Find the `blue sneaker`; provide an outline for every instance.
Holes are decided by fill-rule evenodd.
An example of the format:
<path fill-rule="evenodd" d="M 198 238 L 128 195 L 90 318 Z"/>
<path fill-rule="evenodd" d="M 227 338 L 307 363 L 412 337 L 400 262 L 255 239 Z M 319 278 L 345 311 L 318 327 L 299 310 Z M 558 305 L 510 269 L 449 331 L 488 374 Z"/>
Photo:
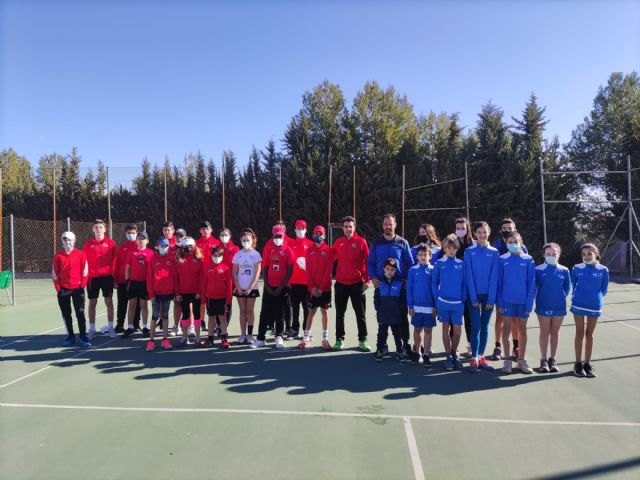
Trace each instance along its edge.
<path fill-rule="evenodd" d="M 448 355 L 445 364 L 445 370 L 450 371 L 452 371 L 454 366 L 454 360 L 452 356 L 450 355 Z"/>
<path fill-rule="evenodd" d="M 72 346 L 75 344 L 75 337 L 74 335 L 70 335 L 66 337 L 63 343 L 63 346 L 67 347 Z"/>
<path fill-rule="evenodd" d="M 87 336 L 84 336 L 80 338 L 81 346 L 85 348 L 91 347 L 92 345 Z"/>
<path fill-rule="evenodd" d="M 458 357 L 457 356 L 453 358 L 454 366 L 455 369 L 462 369 L 463 367 L 462 363 Z"/>

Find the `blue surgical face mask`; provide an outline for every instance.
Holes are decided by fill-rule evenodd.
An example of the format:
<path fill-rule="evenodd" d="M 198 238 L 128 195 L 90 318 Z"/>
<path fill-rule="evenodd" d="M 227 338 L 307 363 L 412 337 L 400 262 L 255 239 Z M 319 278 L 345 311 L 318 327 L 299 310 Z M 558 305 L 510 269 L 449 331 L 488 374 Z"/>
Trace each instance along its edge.
<path fill-rule="evenodd" d="M 545 256 L 545 263 L 552 266 L 556 266 L 558 263 L 558 258 L 555 256 Z"/>
<path fill-rule="evenodd" d="M 74 247 L 74 242 L 70 240 L 63 240 L 62 243 L 63 249 L 68 252 L 72 250 Z"/>
<path fill-rule="evenodd" d="M 137 236 L 137 234 L 135 233 L 127 233 L 126 236 L 127 240 L 130 241 L 135 241 Z"/>
<path fill-rule="evenodd" d="M 519 245 L 515 244 L 507 244 L 507 248 L 510 253 L 515 253 L 513 254 L 519 253 L 521 248 Z"/>
<path fill-rule="evenodd" d="M 320 235 L 316 235 L 318 236 L 314 236 L 313 239 L 315 243 L 322 243 L 324 240 L 324 236 Z"/>
<path fill-rule="evenodd" d="M 158 249 L 158 253 L 162 256 L 166 255 L 168 253 L 169 249 L 169 247 L 159 247 Z"/>

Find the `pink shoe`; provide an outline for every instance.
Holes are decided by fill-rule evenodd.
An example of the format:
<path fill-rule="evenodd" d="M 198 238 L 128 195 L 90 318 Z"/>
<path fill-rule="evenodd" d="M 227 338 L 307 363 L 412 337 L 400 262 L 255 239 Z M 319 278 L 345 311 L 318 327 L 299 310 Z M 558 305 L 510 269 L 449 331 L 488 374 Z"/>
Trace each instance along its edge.
<path fill-rule="evenodd" d="M 155 348 L 155 342 L 151 340 L 149 340 L 146 345 L 146 351 L 149 352 L 153 351 Z"/>
<path fill-rule="evenodd" d="M 328 340 L 323 340 L 321 345 L 323 349 L 329 351 L 327 350 L 332 350 L 332 347 Z"/>
<path fill-rule="evenodd" d="M 161 343 L 162 348 L 166 350 L 171 349 L 173 348 L 171 342 L 166 338 L 164 338 Z"/>

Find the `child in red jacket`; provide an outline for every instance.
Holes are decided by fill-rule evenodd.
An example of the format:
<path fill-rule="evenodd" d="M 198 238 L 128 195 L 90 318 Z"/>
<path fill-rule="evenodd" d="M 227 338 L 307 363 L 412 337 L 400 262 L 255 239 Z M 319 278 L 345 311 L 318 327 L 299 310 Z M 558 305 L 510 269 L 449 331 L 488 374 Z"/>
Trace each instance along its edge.
<path fill-rule="evenodd" d="M 147 302 L 148 298 L 147 283 L 147 273 L 149 265 L 153 256 L 153 251 L 147 248 L 148 240 L 148 234 L 143 231 L 137 233 L 137 249 L 130 252 L 125 269 L 125 279 L 127 283 L 127 295 L 129 300 L 128 309 L 128 327 L 122 335 L 122 338 L 127 338 L 134 333 L 134 319 L 137 305 L 139 307 L 143 325 L 142 333 L 145 338 L 149 336 L 148 319 L 148 309 Z"/>
<path fill-rule="evenodd" d="M 147 271 L 147 289 L 149 297 L 152 303 L 152 313 L 150 335 L 149 341 L 147 342 L 146 351 L 153 351 L 155 347 L 154 337 L 157 323 L 159 321 L 162 327 L 163 333 L 163 339 L 160 345 L 165 349 L 172 349 L 171 343 L 168 339 L 168 323 L 169 307 L 175 291 L 175 267 L 176 261 L 175 256 L 169 254 L 170 248 L 170 241 L 166 238 L 161 238 L 156 243 L 156 250 Z"/>
<path fill-rule="evenodd" d="M 322 326 L 323 330 L 322 337 L 322 348 L 325 350 L 331 350 L 331 346 L 328 338 L 328 310 L 331 306 L 332 269 L 333 265 L 333 261 L 331 248 L 324 242 L 325 236 L 325 230 L 323 226 L 319 225 L 313 229 L 313 236 L 314 246 L 307 251 L 306 266 L 308 277 L 308 307 L 309 311 L 303 338 L 302 342 L 299 344 L 299 348 L 307 348 L 311 342 L 311 330 L 315 314 L 318 308 L 321 308 Z"/>
<path fill-rule="evenodd" d="M 228 341 L 227 326 L 228 324 L 226 314 L 231 306 L 232 294 L 232 274 L 231 270 L 227 264 L 223 262 L 223 257 L 225 252 L 222 246 L 213 247 L 211 258 L 211 263 L 205 266 L 202 278 L 202 290 L 201 297 L 206 306 L 208 317 L 208 337 L 207 346 L 213 346 L 214 342 L 213 334 L 216 327 L 216 321 L 220 326 L 220 332 L 221 346 L 226 349 L 230 346 Z"/>
<path fill-rule="evenodd" d="M 196 345 L 200 345 L 201 315 L 201 281 L 203 266 L 203 257 L 201 249 L 197 246 L 195 240 L 191 237 L 185 237 L 176 255 L 175 282 L 175 302 L 181 302 L 181 313 L 182 311 L 181 325 L 182 333 L 181 344 L 185 345 L 189 343 L 189 336 L 188 331 L 191 323 L 190 316 L 192 310 L 194 318 L 195 340 Z"/>
<path fill-rule="evenodd" d="M 86 334 L 85 301 L 85 294 L 84 289 L 87 283 L 88 275 L 88 265 L 86 255 L 83 251 L 74 248 L 76 238 L 74 232 L 66 231 L 61 236 L 63 249 L 54 256 L 53 263 L 52 276 L 58 299 L 58 303 L 64 320 L 68 335 L 64 342 L 64 346 L 72 346 L 75 342 L 72 319 L 71 302 L 75 311 L 79 330 L 81 345 L 89 348 L 91 344 Z"/>

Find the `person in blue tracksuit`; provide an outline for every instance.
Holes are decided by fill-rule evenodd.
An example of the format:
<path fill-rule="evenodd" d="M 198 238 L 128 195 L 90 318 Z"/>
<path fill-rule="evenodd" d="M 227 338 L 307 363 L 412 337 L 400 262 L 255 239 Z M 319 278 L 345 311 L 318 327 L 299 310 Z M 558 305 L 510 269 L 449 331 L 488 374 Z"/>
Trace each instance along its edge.
<path fill-rule="evenodd" d="M 496 300 L 498 282 L 499 254 L 497 249 L 489 245 L 488 241 L 491 230 L 487 222 L 482 221 L 475 224 L 473 228 L 476 239 L 476 243 L 466 249 L 464 259 L 466 271 L 466 280 L 468 293 L 467 306 L 470 313 L 472 326 L 471 333 L 471 352 L 472 356 L 468 372 L 477 373 L 479 368 L 486 370 L 493 370 L 486 360 L 484 355 L 488 339 L 490 320 Z"/>
<path fill-rule="evenodd" d="M 368 274 L 374 286 L 374 302 L 379 293 L 379 287 L 384 277 L 384 266 L 388 258 L 394 258 L 396 261 L 396 276 L 405 282 L 409 270 L 413 265 L 409 244 L 404 238 L 396 234 L 395 230 L 397 226 L 395 215 L 389 213 L 383 216 L 383 235 L 377 238 L 371 243 L 367 265 Z M 400 324 L 405 351 L 406 358 L 409 358 L 411 351 L 409 341 L 409 325 L 407 314 L 406 304 L 404 304 L 404 312 Z"/>
<path fill-rule="evenodd" d="M 388 258 L 384 263 L 383 270 L 384 274 L 377 289 L 378 295 L 374 297 L 374 304 L 376 311 L 379 328 L 377 338 L 377 346 L 375 356 L 377 361 L 382 361 L 384 357 L 384 348 L 386 344 L 388 333 L 388 329 L 391 328 L 396 347 L 396 359 L 402 362 L 405 358 L 401 326 L 401 316 L 406 317 L 406 293 L 405 282 L 397 276 L 397 260 L 393 258 Z"/>
<path fill-rule="evenodd" d="M 556 243 L 547 243 L 543 248 L 544 262 L 536 267 L 535 271 L 536 281 L 536 302 L 535 311 L 539 320 L 540 330 L 539 340 L 541 356 L 540 365 L 538 370 L 540 373 L 555 372 L 559 371 L 556 359 L 559 337 L 559 331 L 566 314 L 566 299 L 571 289 L 571 282 L 569 270 L 565 266 L 558 264 L 561 253 L 561 247 Z M 551 356 L 547 358 L 549 343 Z"/>
<path fill-rule="evenodd" d="M 416 256 L 418 263 L 409 270 L 407 282 L 407 305 L 412 324 L 414 328 L 414 344 L 411 359 L 412 363 L 419 363 L 421 345 L 424 349 L 423 364 L 426 368 L 431 366 L 429 355 L 432 342 L 432 330 L 436 325 L 435 317 L 436 311 L 432 290 L 433 267 L 430 265 L 431 249 L 428 244 L 420 244 L 416 250 Z"/>
<path fill-rule="evenodd" d="M 505 373 L 511 373 L 512 367 L 512 361 L 509 355 L 509 337 L 512 323 L 518 325 L 520 334 L 517 360 L 518 366 L 522 373 L 531 374 L 532 370 L 525 359 L 527 342 L 526 323 L 532 310 L 535 293 L 535 263 L 531 256 L 522 252 L 522 239 L 519 233 L 514 231 L 505 236 L 509 252 L 500 257 L 498 283 L 498 299 L 497 304 L 503 319 L 503 342 L 505 358 L 502 370 Z"/>
<path fill-rule="evenodd" d="M 508 253 L 505 237 L 509 232 L 516 231 L 516 224 L 512 219 L 507 217 L 502 220 L 500 230 L 501 238 L 494 242 L 492 246 L 497 249 L 500 255 Z M 501 313 L 496 310 L 495 331 L 495 346 L 492 357 L 493 360 L 502 360 L 502 344 L 501 344 L 503 324 Z M 517 325 L 512 325 L 511 334 L 513 341 L 513 351 L 518 350 L 518 331 L 515 327 Z M 522 252 L 528 254 L 527 248 L 523 243 L 522 248 Z"/>
<path fill-rule="evenodd" d="M 462 369 L 462 364 L 457 355 L 457 348 L 460 341 L 462 323 L 467 290 L 466 287 L 464 262 L 455 256 L 460 247 L 460 241 L 454 234 L 450 234 L 443 241 L 443 249 L 445 256 L 439 259 L 434 266 L 432 288 L 433 296 L 436 301 L 436 306 L 439 320 L 443 325 L 442 335 L 447 357 L 445 364 L 445 370 Z M 453 337 L 448 331 L 453 328 Z"/>
<path fill-rule="evenodd" d="M 441 250 L 441 244 L 434 226 L 427 223 L 425 223 L 420 226 L 416 239 L 416 244 L 411 249 L 411 253 L 414 265 L 418 263 L 417 256 L 417 249 L 423 244 L 427 244 L 431 250 L 431 258 L 430 262 L 433 266 L 433 257 Z"/>
<path fill-rule="evenodd" d="M 576 334 L 574 343 L 576 360 L 574 367 L 574 375 L 581 377 L 596 377 L 595 371 L 591 365 L 591 358 L 593 346 L 593 334 L 599 317 L 602 313 L 603 303 L 603 297 L 607 294 L 609 279 L 609 273 L 607 268 L 599 263 L 600 259 L 600 253 L 598 247 L 591 243 L 587 243 L 581 246 L 581 253 L 583 262 L 574 266 L 572 272 L 573 292 L 571 310 L 574 316 L 576 327 Z M 584 341 L 584 364 L 582 360 L 582 353 L 583 339 Z M 585 316 L 587 324 L 585 333 Z"/>

